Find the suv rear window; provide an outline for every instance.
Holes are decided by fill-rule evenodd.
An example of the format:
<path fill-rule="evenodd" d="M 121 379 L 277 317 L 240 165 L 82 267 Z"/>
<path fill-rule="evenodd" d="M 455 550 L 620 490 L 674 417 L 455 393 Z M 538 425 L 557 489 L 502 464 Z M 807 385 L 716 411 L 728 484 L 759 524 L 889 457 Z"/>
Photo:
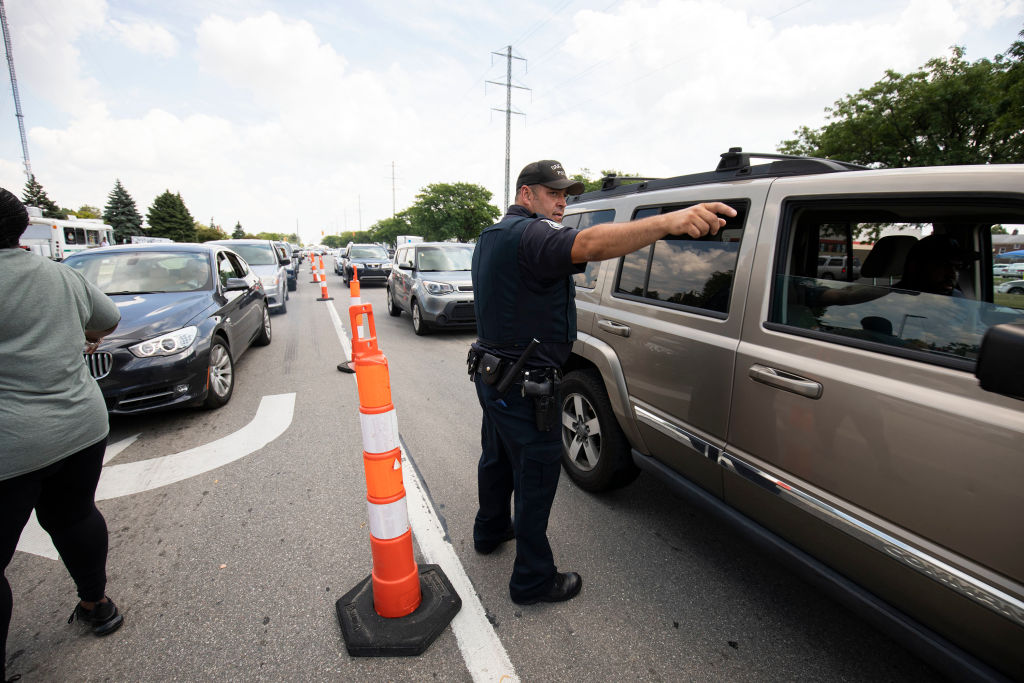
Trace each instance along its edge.
<path fill-rule="evenodd" d="M 732 284 L 747 212 L 746 201 L 724 201 L 738 212 L 717 234 L 698 239 L 685 236 L 669 236 L 623 257 L 615 290 L 617 296 L 634 297 L 717 314 L 721 317 L 728 313 Z M 634 215 L 633 220 L 687 208 L 690 204 L 639 208 Z"/>
<path fill-rule="evenodd" d="M 1024 207 L 1000 205 L 996 200 L 955 201 L 915 197 L 904 199 L 827 200 L 822 202 L 794 202 L 787 206 L 776 264 L 769 328 L 809 334 L 840 342 L 966 369 L 972 367 L 985 332 L 991 325 L 1024 321 L 1024 295 L 1005 295 L 997 291 L 992 275 L 991 234 L 1005 224 L 1024 223 Z M 929 235 L 949 243 L 960 255 L 955 259 L 941 258 L 946 267 L 920 258 L 916 243 Z M 853 269 L 845 269 L 846 257 L 837 257 L 843 271 L 838 275 L 824 272 L 819 260 L 825 251 L 855 254 Z M 934 272 L 927 286 L 922 273 Z"/>

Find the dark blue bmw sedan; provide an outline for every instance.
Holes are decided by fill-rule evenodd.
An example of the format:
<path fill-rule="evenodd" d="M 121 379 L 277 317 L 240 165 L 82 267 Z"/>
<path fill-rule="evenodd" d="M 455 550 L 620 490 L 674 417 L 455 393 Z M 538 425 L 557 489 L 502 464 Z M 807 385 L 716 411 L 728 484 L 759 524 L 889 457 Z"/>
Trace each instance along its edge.
<path fill-rule="evenodd" d="M 80 272 L 115 301 L 121 314 L 121 324 L 91 353 L 85 353 L 88 366 L 100 385 L 110 413 L 127 414 L 168 408 L 203 405 L 213 409 L 229 402 L 235 383 L 234 363 L 252 344 L 265 345 L 271 342 L 271 325 L 265 293 L 259 280 L 240 256 L 224 246 L 203 244 L 154 243 L 113 246 L 78 252 L 62 262 Z"/>

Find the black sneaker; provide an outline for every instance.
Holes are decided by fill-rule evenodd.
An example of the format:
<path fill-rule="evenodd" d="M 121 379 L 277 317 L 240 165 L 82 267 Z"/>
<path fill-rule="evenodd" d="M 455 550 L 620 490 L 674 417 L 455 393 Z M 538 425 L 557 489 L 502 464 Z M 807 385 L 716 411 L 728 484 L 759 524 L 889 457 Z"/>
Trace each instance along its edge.
<path fill-rule="evenodd" d="M 90 611 L 78 604 L 68 620 L 69 625 L 76 618 L 90 626 L 95 636 L 105 636 L 117 630 L 123 623 L 123 617 L 119 612 L 114 602 L 107 597 L 107 602 L 100 602 Z"/>

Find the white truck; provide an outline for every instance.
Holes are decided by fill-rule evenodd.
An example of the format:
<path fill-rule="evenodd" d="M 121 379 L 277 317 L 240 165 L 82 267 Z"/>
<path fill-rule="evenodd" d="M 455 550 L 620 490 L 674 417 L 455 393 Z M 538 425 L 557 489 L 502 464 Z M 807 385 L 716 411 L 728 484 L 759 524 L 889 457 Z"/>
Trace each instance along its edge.
<path fill-rule="evenodd" d="M 405 235 L 398 235 L 396 238 L 396 247 L 408 244 L 415 243 L 423 242 L 423 238 L 421 236 Z"/>
<path fill-rule="evenodd" d="M 104 241 L 108 244 L 114 244 L 113 228 L 99 219 L 56 219 L 43 217 L 40 209 L 36 207 L 26 207 L 29 213 L 29 224 L 19 241 L 19 245 L 42 256 L 56 260 L 61 260 L 70 254 L 90 248 L 102 246 Z"/>

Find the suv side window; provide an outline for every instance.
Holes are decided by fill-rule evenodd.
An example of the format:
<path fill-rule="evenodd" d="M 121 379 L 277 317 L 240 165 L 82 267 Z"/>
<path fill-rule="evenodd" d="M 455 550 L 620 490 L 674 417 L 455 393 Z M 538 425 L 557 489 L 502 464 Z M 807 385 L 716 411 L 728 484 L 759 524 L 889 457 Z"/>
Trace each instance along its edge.
<path fill-rule="evenodd" d="M 658 301 L 724 317 L 728 313 L 732 284 L 747 212 L 747 201 L 724 201 L 738 212 L 717 234 L 698 239 L 687 236 L 669 236 L 623 257 L 615 289 L 616 295 Z M 646 207 L 636 210 L 633 219 L 684 209 L 694 203 L 679 205 Z"/>
<path fill-rule="evenodd" d="M 785 207 L 768 327 L 967 370 L 972 368 L 987 328 L 998 323 L 1024 322 L 1024 302 L 995 291 L 992 277 L 991 232 L 994 226 L 1024 222 L 1024 206 L 1008 206 L 982 200 L 952 202 L 916 197 L 905 199 L 793 202 Z M 961 255 L 958 262 L 946 267 L 923 263 L 912 248 L 922 238 L 930 234 L 953 240 Z M 824 253 L 854 254 L 853 269 L 845 269 L 846 258 L 842 258 L 843 273 L 824 275 L 818 263 Z M 926 287 L 908 274 L 923 272 L 925 268 L 942 270 L 944 274 L 935 276 L 935 286 Z"/>
<path fill-rule="evenodd" d="M 413 249 L 409 247 L 400 248 L 396 254 L 395 261 L 397 265 L 405 265 L 412 269 L 413 263 L 414 253 Z"/>
<path fill-rule="evenodd" d="M 568 227 L 573 227 L 582 230 L 599 224 L 613 222 L 615 218 L 615 209 L 605 209 L 568 215 L 563 218 L 562 224 Z M 573 277 L 576 287 L 581 287 L 591 289 L 595 287 L 600 266 L 600 262 L 589 262 L 584 273 L 576 273 Z"/>

